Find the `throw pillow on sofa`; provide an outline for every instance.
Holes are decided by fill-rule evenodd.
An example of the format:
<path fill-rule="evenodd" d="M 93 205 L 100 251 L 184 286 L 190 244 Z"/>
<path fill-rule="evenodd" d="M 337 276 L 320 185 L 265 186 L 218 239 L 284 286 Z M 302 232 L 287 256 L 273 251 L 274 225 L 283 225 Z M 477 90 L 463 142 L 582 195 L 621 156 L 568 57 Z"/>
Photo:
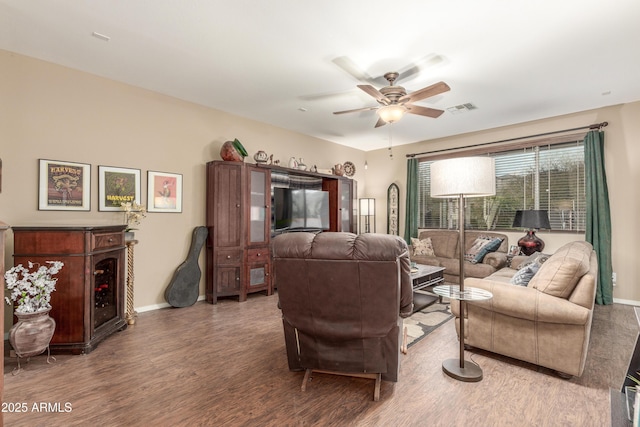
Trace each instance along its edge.
<path fill-rule="evenodd" d="M 514 285 L 523 286 L 528 286 L 530 281 L 538 271 L 543 263 L 545 262 L 548 256 L 544 257 L 540 256 L 541 257 L 536 257 L 531 261 L 526 261 L 520 264 L 520 268 L 512 278 L 511 277 L 510 283 Z"/>
<path fill-rule="evenodd" d="M 502 243 L 502 238 L 495 238 L 487 236 L 479 236 L 474 242 L 471 248 L 465 253 L 464 258 L 468 261 L 474 264 L 482 262 L 484 258 L 488 253 L 496 251 Z"/>
<path fill-rule="evenodd" d="M 470 248 L 465 252 L 464 257 L 466 261 L 472 262 L 483 247 L 491 243 L 492 238 L 487 236 L 479 236 L 474 242 Z"/>
<path fill-rule="evenodd" d="M 529 265 L 531 265 L 537 262 L 540 264 L 544 263 L 551 255 L 542 253 L 540 252 L 535 252 L 523 261 L 517 266 L 516 265 L 515 269 L 519 270 L 524 268 Z"/>
<path fill-rule="evenodd" d="M 540 252 L 536 252 L 529 256 L 513 268 L 518 270 L 510 280 L 510 283 L 519 286 L 528 286 L 530 281 L 538 271 L 543 263 L 551 256 Z"/>
<path fill-rule="evenodd" d="M 420 256 L 420 255 L 425 256 L 435 256 L 435 255 L 431 239 L 427 237 L 426 239 L 411 238 L 411 243 L 413 250 L 413 255 Z"/>
<path fill-rule="evenodd" d="M 562 298 L 569 298 L 580 278 L 590 270 L 590 259 L 592 248 L 591 244 L 583 241 L 577 241 L 566 244 L 553 254 L 544 264 L 536 275 L 531 281 L 528 286 L 536 289 L 547 294 Z"/>

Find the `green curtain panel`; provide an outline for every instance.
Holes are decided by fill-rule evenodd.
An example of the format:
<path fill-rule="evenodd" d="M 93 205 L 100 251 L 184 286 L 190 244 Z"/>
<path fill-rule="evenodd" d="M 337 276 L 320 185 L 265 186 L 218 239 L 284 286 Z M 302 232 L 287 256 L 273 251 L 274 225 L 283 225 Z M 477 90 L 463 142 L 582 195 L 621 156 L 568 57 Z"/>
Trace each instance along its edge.
<path fill-rule="evenodd" d="M 585 239 L 592 244 L 597 255 L 599 271 L 596 298 L 596 304 L 613 304 L 612 262 L 611 257 L 611 221 L 609 199 L 604 162 L 604 132 L 595 130 L 587 133 L 584 141 L 585 159 L 586 193 L 587 210 L 586 215 L 586 228 Z"/>
<path fill-rule="evenodd" d="M 418 237 L 418 160 L 415 158 L 410 158 L 407 162 L 407 181 L 405 229 L 404 238 L 409 246 L 411 243 L 411 237 Z"/>

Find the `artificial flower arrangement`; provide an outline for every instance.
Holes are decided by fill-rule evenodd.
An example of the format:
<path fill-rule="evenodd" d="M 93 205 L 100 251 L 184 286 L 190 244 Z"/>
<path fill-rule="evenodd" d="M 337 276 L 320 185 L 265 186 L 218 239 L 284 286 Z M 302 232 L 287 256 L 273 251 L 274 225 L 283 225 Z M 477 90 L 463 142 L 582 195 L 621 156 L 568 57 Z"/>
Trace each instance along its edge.
<path fill-rule="evenodd" d="M 135 202 L 122 202 L 121 207 L 125 214 L 125 220 L 127 227 L 125 230 L 127 232 L 132 231 L 137 229 L 130 226 L 135 225 L 139 225 L 141 220 L 146 217 L 146 208 L 143 204 L 139 204 Z"/>
<path fill-rule="evenodd" d="M 57 278 L 52 277 L 60 271 L 64 264 L 60 261 L 45 261 L 50 266 L 48 267 L 28 262 L 29 270 L 21 264 L 13 267 L 5 273 L 6 288 L 11 292 L 10 297 L 5 297 L 6 302 L 9 304 L 17 302 L 16 312 L 21 313 L 32 313 L 51 308 L 50 302 L 51 294 L 55 289 Z M 35 266 L 39 266 L 36 271 L 31 271 Z"/>

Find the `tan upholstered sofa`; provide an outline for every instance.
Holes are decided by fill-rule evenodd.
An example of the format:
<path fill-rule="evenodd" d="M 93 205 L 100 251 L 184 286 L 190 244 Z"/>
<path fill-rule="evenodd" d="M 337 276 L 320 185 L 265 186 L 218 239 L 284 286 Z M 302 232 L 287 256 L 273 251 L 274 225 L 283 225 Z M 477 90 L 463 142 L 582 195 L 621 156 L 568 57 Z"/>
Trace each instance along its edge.
<path fill-rule="evenodd" d="M 279 296 L 289 368 L 294 371 L 306 370 L 303 388 L 311 370 L 371 377 L 376 378 L 375 401 L 379 393 L 380 380 L 397 381 L 399 373 L 403 318 L 412 315 L 413 297 L 407 244 L 400 238 L 392 235 L 325 232 L 317 234 L 302 232 L 279 235 L 271 241 L 274 273 Z"/>
<path fill-rule="evenodd" d="M 434 252 L 434 256 L 416 255 L 414 249 L 410 244 L 410 255 L 411 261 L 416 263 L 444 267 L 444 278 L 446 282 L 459 283 L 459 237 L 457 230 L 424 230 L 419 233 L 418 240 L 430 238 Z M 465 254 L 472 247 L 477 238 L 481 236 L 487 236 L 501 238 L 502 242 L 496 251 L 488 253 L 481 262 L 474 264 L 465 260 L 465 277 L 485 278 L 505 266 L 507 262 L 508 238 L 503 234 L 485 231 L 465 231 Z"/>
<path fill-rule="evenodd" d="M 566 244 L 544 261 L 525 287 L 509 283 L 518 270 L 514 268 L 504 268 L 484 279 L 470 278 L 465 279 L 465 286 L 485 289 L 493 294 L 493 299 L 466 303 L 465 344 L 528 362 L 554 370 L 561 374 L 572 376 L 582 376 L 588 348 L 596 290 L 596 282 L 598 267 L 596 255 L 590 243 L 577 241 Z M 456 319 L 456 325 L 459 335 L 460 306 L 459 301 L 452 301 L 451 307 Z M 511 264 L 517 268 L 519 260 L 517 256 Z"/>

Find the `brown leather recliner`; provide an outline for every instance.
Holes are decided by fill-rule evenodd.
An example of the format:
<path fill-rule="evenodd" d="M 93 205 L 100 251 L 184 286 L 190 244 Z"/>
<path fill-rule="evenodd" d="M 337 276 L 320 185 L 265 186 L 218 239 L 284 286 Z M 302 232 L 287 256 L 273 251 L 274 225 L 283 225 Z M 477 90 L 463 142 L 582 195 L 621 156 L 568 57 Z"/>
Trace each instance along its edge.
<path fill-rule="evenodd" d="M 306 370 L 302 390 L 311 371 L 321 371 L 339 374 L 365 376 L 376 379 L 375 401 L 379 395 L 380 379 L 396 382 L 398 378 L 400 352 L 402 341 L 402 318 L 411 315 L 414 306 L 407 244 L 397 236 L 378 234 L 361 234 L 326 232 L 317 234 L 301 232 L 278 235 L 272 242 L 273 268 L 282 316 L 289 368 L 293 371 Z"/>

